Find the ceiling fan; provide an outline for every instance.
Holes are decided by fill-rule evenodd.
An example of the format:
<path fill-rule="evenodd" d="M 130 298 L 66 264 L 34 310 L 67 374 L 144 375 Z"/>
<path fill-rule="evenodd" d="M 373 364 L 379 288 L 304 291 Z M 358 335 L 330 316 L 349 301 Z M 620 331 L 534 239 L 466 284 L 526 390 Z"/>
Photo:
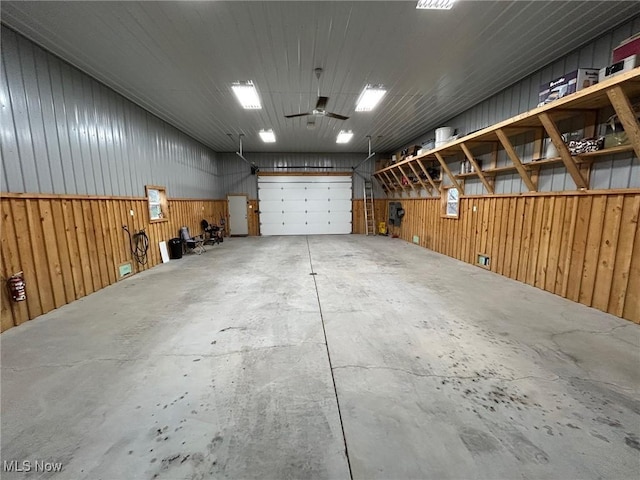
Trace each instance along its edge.
<path fill-rule="evenodd" d="M 323 70 L 322 68 L 317 68 L 314 70 L 318 83 L 318 97 L 315 108 L 311 112 L 287 115 L 284 116 L 287 118 L 292 118 L 306 116 L 321 116 L 343 120 L 347 120 L 349 117 L 334 113 L 326 111 L 326 106 L 329 98 L 324 96 L 320 96 L 319 80 Z"/>

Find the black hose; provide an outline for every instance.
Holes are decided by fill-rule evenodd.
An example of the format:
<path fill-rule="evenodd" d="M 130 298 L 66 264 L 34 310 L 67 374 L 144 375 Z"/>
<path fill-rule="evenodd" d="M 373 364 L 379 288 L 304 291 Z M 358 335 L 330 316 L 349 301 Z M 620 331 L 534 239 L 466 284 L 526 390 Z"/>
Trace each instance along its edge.
<path fill-rule="evenodd" d="M 144 229 L 137 232 L 132 236 L 126 225 L 121 228 L 126 231 L 129 237 L 130 250 L 134 259 L 141 265 L 145 265 L 148 261 L 147 254 L 149 247 L 149 239 L 144 230 Z"/>

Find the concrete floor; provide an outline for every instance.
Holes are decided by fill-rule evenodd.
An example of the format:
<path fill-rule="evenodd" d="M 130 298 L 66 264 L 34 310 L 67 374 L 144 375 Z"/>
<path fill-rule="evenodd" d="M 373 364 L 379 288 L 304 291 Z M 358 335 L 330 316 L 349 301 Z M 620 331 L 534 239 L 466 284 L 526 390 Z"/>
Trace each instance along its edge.
<path fill-rule="evenodd" d="M 640 326 L 392 238 L 356 236 L 231 238 L 200 256 L 193 255 L 150 270 L 2 334 L 2 460 L 62 462 L 62 473 L 3 473 L 1 478 L 148 479 L 261 478 L 365 479 L 634 478 L 640 477 Z"/>

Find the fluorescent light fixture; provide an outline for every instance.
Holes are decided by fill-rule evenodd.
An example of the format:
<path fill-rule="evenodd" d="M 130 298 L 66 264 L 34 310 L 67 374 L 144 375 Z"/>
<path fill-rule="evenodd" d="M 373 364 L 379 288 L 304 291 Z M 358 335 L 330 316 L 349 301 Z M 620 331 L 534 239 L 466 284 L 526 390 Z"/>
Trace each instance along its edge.
<path fill-rule="evenodd" d="M 451 9 L 456 0 L 418 0 L 416 8 L 419 9 L 431 9 L 446 10 Z"/>
<path fill-rule="evenodd" d="M 262 107 L 258 93 L 252 81 L 246 81 L 244 82 L 237 82 L 232 85 L 232 89 L 239 101 L 241 105 L 244 109 L 261 109 Z"/>
<path fill-rule="evenodd" d="M 353 137 L 353 133 L 351 130 L 345 131 L 346 130 L 341 130 L 338 135 L 337 138 L 336 143 L 348 143 L 351 139 Z"/>
<path fill-rule="evenodd" d="M 276 138 L 274 133 L 272 129 L 267 130 L 263 129 L 259 131 L 259 135 L 264 143 L 274 143 L 276 142 Z"/>
<path fill-rule="evenodd" d="M 366 85 L 358 98 L 356 106 L 355 111 L 370 111 L 379 103 L 382 98 L 386 93 L 386 90 L 383 85 Z"/>

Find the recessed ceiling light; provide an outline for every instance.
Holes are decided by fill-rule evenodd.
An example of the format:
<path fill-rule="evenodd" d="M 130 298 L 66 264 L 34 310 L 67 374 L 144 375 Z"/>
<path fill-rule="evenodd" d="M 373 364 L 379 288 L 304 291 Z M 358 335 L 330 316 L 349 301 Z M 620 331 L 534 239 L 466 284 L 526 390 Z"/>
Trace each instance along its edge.
<path fill-rule="evenodd" d="M 347 130 L 341 130 L 338 135 L 337 138 L 336 143 L 347 143 L 350 141 L 353 136 L 353 132 L 351 130 L 345 131 Z"/>
<path fill-rule="evenodd" d="M 440 10 L 451 9 L 456 0 L 419 0 L 416 7 L 418 9 L 438 9 Z"/>
<path fill-rule="evenodd" d="M 246 81 L 242 82 L 236 82 L 232 85 L 232 89 L 244 109 L 261 109 L 262 107 L 258 93 L 252 81 Z"/>
<path fill-rule="evenodd" d="M 263 129 L 259 131 L 259 134 L 264 143 L 274 143 L 276 142 L 276 138 L 274 133 L 272 129 L 267 130 Z"/>
<path fill-rule="evenodd" d="M 382 98 L 386 93 L 386 90 L 383 85 L 366 85 L 358 98 L 356 106 L 355 111 L 370 111 L 379 103 Z"/>

